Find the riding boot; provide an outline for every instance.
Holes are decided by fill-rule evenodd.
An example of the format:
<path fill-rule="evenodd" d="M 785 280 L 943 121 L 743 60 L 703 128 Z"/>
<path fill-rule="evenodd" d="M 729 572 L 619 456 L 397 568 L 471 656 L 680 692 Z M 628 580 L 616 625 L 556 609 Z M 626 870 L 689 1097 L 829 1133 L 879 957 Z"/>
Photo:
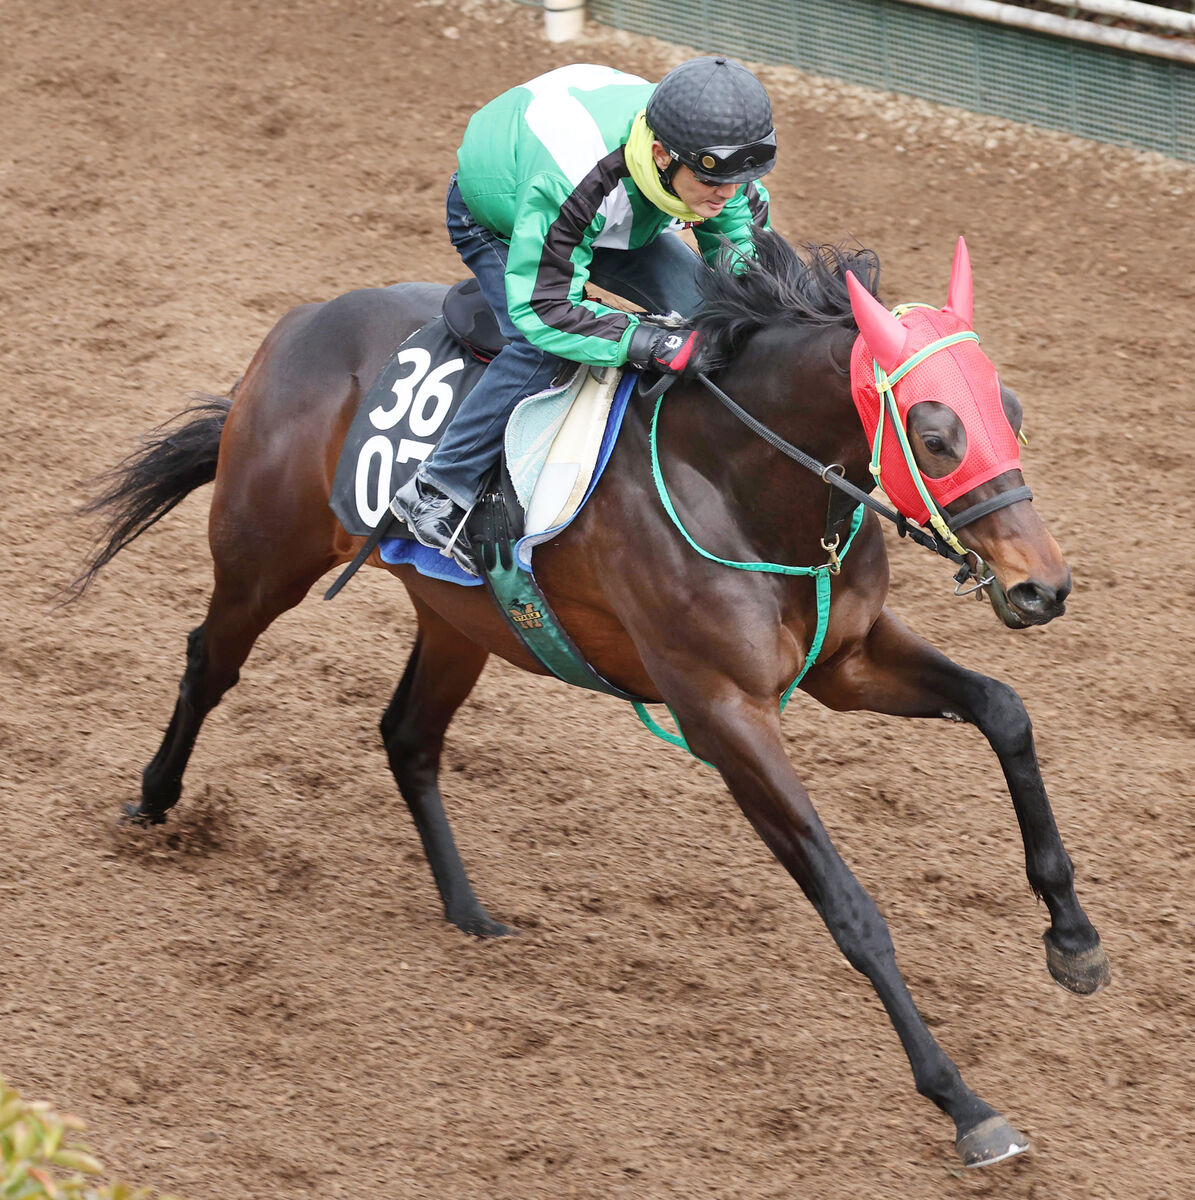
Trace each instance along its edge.
<path fill-rule="evenodd" d="M 395 494 L 390 507 L 395 516 L 406 524 L 412 535 L 417 541 L 447 557 L 451 557 L 469 574 L 477 575 L 464 527 L 469 513 L 425 480 L 413 475 Z"/>

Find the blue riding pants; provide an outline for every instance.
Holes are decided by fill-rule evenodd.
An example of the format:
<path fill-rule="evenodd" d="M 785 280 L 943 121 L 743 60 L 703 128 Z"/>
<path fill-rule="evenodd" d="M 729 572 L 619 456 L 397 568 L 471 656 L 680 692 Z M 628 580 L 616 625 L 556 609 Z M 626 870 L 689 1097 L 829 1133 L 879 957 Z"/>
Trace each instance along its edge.
<path fill-rule="evenodd" d="M 496 356 L 461 405 L 436 448 L 416 473 L 465 509 L 472 507 L 483 475 L 498 458 L 508 417 L 522 398 L 548 388 L 564 361 L 535 347 L 515 328 L 508 313 L 505 284 L 508 245 L 473 218 L 462 198 L 454 174 L 448 190 L 446 208 L 448 233 L 466 266 L 473 272 L 508 344 Z M 591 261 L 590 281 L 652 312 L 676 311 L 686 316 L 694 312 L 701 302 L 699 279 L 702 262 L 677 235 L 666 233 L 647 246 L 629 251 L 597 249 Z"/>

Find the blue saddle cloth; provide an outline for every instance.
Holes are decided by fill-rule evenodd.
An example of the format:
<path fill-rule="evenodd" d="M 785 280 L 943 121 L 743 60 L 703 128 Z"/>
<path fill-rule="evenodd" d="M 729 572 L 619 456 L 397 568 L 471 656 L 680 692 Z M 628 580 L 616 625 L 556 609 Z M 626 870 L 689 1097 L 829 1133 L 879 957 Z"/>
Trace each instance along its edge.
<path fill-rule="evenodd" d="M 414 565 L 421 575 L 467 586 L 480 586 L 481 579 L 464 571 L 451 557 L 447 557 L 411 538 L 384 538 L 379 545 L 380 556 L 385 563 L 397 565 L 405 564 Z"/>

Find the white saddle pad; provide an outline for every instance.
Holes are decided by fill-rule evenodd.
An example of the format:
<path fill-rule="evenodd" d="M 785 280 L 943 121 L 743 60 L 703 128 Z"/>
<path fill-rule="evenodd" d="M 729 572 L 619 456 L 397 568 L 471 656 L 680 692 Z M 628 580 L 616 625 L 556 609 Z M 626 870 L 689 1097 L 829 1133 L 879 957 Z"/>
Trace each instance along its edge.
<path fill-rule="evenodd" d="M 584 498 L 593 475 L 621 372 L 616 368 L 593 369 L 581 366 L 567 385 L 526 398 L 514 410 L 506 430 L 507 465 L 517 496 L 526 513 L 525 535 L 530 536 L 568 523 Z"/>

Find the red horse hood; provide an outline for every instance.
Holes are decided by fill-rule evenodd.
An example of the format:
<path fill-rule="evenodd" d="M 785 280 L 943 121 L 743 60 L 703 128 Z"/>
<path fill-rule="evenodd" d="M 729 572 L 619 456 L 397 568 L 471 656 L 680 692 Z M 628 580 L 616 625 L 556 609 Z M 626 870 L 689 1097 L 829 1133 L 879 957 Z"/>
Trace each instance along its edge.
<path fill-rule="evenodd" d="M 966 452 L 960 465 L 948 475 L 935 479 L 921 474 L 921 481 L 940 508 L 999 474 L 1020 467 L 1019 445 L 1002 405 L 997 371 L 975 340 L 966 339 L 934 351 L 897 380 L 892 390 L 902 427 L 907 431 L 909 412 L 918 402 L 935 400 L 954 411 L 966 433 Z M 851 275 L 852 308 L 862 331 L 853 346 L 850 365 L 852 396 L 869 441 L 873 446 L 881 409 L 874 362 L 890 376 L 919 351 L 941 339 L 971 329 L 971 279 L 965 244 L 960 240 L 946 308 L 913 307 L 894 317 Z M 923 525 L 929 515 L 890 423 L 883 434 L 880 462 L 880 484 L 899 512 Z"/>

